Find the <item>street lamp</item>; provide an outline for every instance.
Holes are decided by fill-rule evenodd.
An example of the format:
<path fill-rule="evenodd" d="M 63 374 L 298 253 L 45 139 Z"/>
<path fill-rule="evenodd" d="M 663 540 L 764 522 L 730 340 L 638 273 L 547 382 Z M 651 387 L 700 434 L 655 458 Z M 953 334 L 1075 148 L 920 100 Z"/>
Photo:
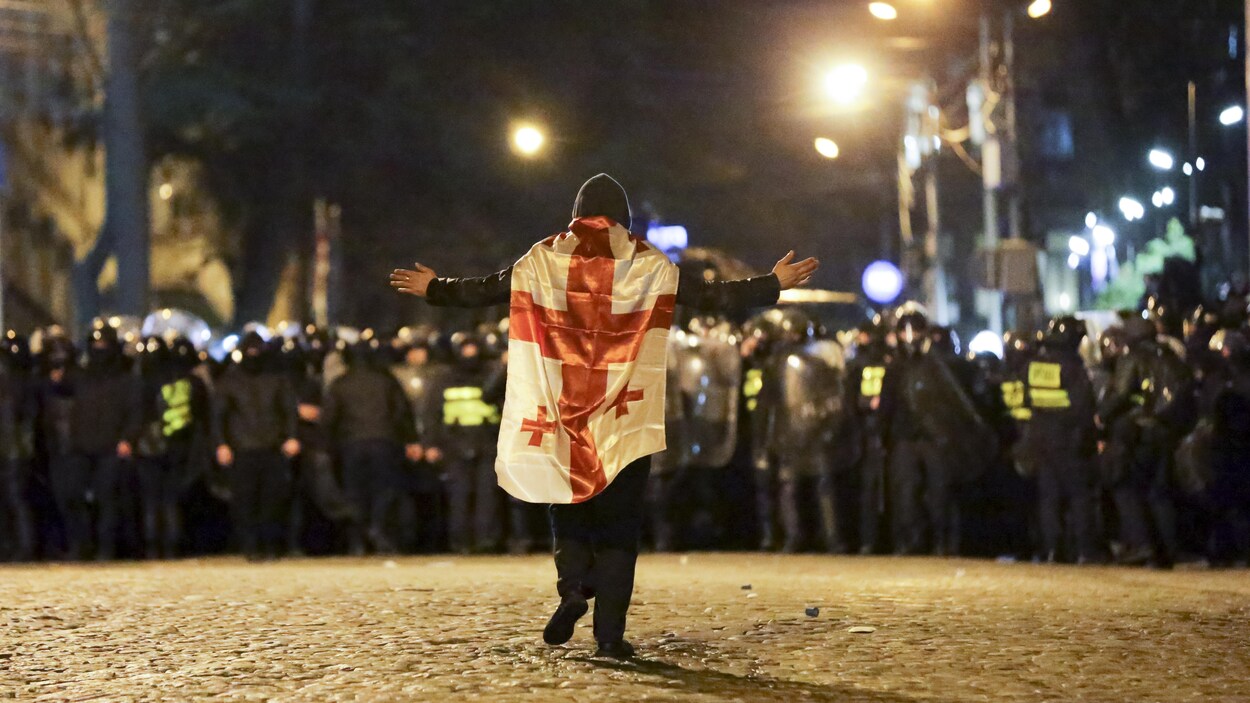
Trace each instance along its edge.
<path fill-rule="evenodd" d="M 835 68 L 826 75 L 824 85 L 827 94 L 836 102 L 843 105 L 847 105 L 855 101 L 861 94 L 868 81 L 868 72 L 863 66 L 856 64 L 844 64 Z"/>
<path fill-rule="evenodd" d="M 512 146 L 517 153 L 525 157 L 532 157 L 538 154 L 542 148 L 546 140 L 545 136 L 541 130 L 532 125 L 520 125 L 514 129 L 512 136 Z"/>
<path fill-rule="evenodd" d="M 1094 245 L 1104 249 L 1113 246 L 1116 240 L 1116 233 L 1110 227 L 1103 225 L 1098 225 L 1093 228 L 1091 233 Z"/>
<path fill-rule="evenodd" d="M 1172 169 L 1174 165 L 1174 158 L 1169 152 L 1156 148 L 1149 151 L 1148 159 L 1151 165 L 1157 169 L 1167 171 Z"/>
<path fill-rule="evenodd" d="M 839 146 L 833 140 L 823 137 L 815 139 L 814 145 L 817 152 L 822 156 L 828 159 L 836 159 L 840 154 Z"/>
<path fill-rule="evenodd" d="M 1119 207 L 1125 219 L 1130 222 L 1144 218 L 1145 214 L 1145 209 L 1142 203 L 1130 197 L 1122 197 L 1119 202 Z"/>
<path fill-rule="evenodd" d="M 888 21 L 897 19 L 898 13 L 895 7 L 889 3 L 885 2 L 871 2 L 869 5 L 869 11 L 875 17 L 882 20 Z"/>
<path fill-rule="evenodd" d="M 1035 0 L 1027 7 L 1027 12 L 1030 18 L 1038 19 L 1047 15 L 1052 11 L 1052 0 Z"/>
<path fill-rule="evenodd" d="M 1220 114 L 1219 119 L 1220 123 L 1225 126 L 1230 126 L 1242 122 L 1245 116 L 1245 111 L 1243 107 L 1236 105 L 1225 108 Z"/>

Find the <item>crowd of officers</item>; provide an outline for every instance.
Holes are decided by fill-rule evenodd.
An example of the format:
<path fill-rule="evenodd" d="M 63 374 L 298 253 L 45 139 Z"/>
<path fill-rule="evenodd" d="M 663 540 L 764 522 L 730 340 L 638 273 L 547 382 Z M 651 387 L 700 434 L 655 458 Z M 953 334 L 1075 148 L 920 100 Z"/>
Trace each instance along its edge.
<path fill-rule="evenodd" d="M 741 326 L 697 321 L 679 333 L 674 363 L 698 370 L 693 392 L 670 375 L 670 450 L 657 459 L 649 498 L 649 541 L 658 550 L 720 548 L 874 554 L 970 555 L 1041 561 L 1169 566 L 1191 556 L 1218 565 L 1244 565 L 1250 555 L 1250 339 L 1244 307 L 1226 306 L 1216 315 L 1199 307 L 1180 325 L 1162 309 L 1126 315 L 1094 339 L 1075 317 L 1057 317 L 1043 330 L 1007 334 L 1004 355 L 961 353 L 954 333 L 929 321 L 920 307 L 906 304 L 863 325 L 836 343 L 798 309 L 771 311 Z M 550 539 L 544 509 L 508 498 L 496 485 L 494 459 L 506 370 L 506 328 L 488 326 L 451 335 L 411 328 L 385 339 L 367 330 L 349 342 L 314 327 L 274 339 L 251 330 L 218 362 L 181 337 L 125 339 L 103 322 L 92 329 L 82 348 L 56 327 L 39 332 L 36 344 L 10 331 L 0 352 L 0 560 L 159 558 L 236 551 L 257 560 L 309 553 L 528 552 L 547 548 Z"/>

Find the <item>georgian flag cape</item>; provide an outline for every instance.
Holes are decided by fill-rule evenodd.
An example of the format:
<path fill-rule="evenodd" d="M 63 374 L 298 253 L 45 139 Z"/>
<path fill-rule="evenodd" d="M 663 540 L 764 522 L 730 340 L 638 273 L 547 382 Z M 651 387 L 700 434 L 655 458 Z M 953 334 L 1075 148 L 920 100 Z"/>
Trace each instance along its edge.
<path fill-rule="evenodd" d="M 506 394 L 499 436 L 496 470 L 501 488 L 520 500 L 537 503 L 581 503 L 597 495 L 631 462 L 665 449 L 664 409 L 667 343 L 678 288 L 678 269 L 666 255 L 606 217 L 574 219 L 567 231 L 536 244 L 513 268 Z"/>

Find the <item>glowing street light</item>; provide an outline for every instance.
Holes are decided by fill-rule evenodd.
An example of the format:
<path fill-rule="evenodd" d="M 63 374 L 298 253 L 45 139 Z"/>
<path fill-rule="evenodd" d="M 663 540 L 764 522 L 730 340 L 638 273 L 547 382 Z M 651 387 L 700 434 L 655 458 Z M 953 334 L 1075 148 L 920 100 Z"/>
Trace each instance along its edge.
<path fill-rule="evenodd" d="M 822 156 L 828 159 L 834 159 L 838 158 L 840 151 L 839 146 L 833 140 L 823 137 L 815 139 L 814 145 L 817 152 Z"/>
<path fill-rule="evenodd" d="M 1157 169 L 1167 171 L 1171 170 L 1174 166 L 1174 158 L 1169 152 L 1156 148 L 1149 151 L 1148 159 L 1151 165 Z"/>
<path fill-rule="evenodd" d="M 882 20 L 888 21 L 897 19 L 898 13 L 895 7 L 889 3 L 885 2 L 871 2 L 869 5 L 869 11 L 875 17 Z"/>
<path fill-rule="evenodd" d="M 515 129 L 512 136 L 512 144 L 515 151 L 522 156 L 529 157 L 537 155 L 544 145 L 546 138 L 542 131 L 531 125 L 522 125 Z"/>
<path fill-rule="evenodd" d="M 1111 228 L 1104 225 L 1098 225 L 1092 229 L 1092 237 L 1094 245 L 1100 248 L 1105 248 L 1113 246 L 1116 240 L 1116 233 Z"/>
<path fill-rule="evenodd" d="M 1122 197 L 1119 202 L 1119 207 L 1125 219 L 1130 222 L 1137 220 L 1143 219 L 1145 215 L 1145 209 L 1142 203 L 1130 197 Z"/>
<path fill-rule="evenodd" d="M 1069 248 L 1071 253 L 1079 257 L 1087 256 L 1090 252 L 1090 245 L 1089 241 L 1082 237 L 1073 235 L 1069 241 Z"/>
<path fill-rule="evenodd" d="M 1045 16 L 1051 12 L 1052 8 L 1052 0 L 1035 0 L 1027 7 L 1027 12 L 1030 18 L 1037 19 Z"/>
<path fill-rule="evenodd" d="M 1219 118 L 1220 123 L 1225 126 L 1230 126 L 1242 122 L 1245 117 L 1245 112 L 1244 108 L 1238 105 L 1234 105 L 1225 109 L 1220 113 Z"/>
<path fill-rule="evenodd" d="M 847 105 L 855 101 L 862 93 L 868 81 L 868 72 L 864 67 L 856 64 L 845 64 L 835 68 L 826 75 L 824 85 L 827 94 L 837 103 Z"/>
<path fill-rule="evenodd" d="M 1162 208 L 1174 204 L 1175 200 L 1175 191 L 1170 187 L 1166 187 L 1154 193 L 1152 197 L 1152 202 L 1156 208 Z"/>

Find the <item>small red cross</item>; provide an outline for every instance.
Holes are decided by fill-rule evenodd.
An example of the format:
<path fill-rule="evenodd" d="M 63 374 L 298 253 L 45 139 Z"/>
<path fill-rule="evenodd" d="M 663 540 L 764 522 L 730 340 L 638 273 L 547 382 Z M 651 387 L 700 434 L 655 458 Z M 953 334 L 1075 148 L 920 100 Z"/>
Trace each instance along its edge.
<path fill-rule="evenodd" d="M 644 398 L 644 390 L 640 389 L 636 390 L 623 389 L 609 408 L 610 409 L 616 408 L 616 419 L 629 414 L 628 403 L 640 401 Z"/>
<path fill-rule="evenodd" d="M 533 433 L 529 441 L 529 445 L 536 447 L 541 446 L 543 437 L 546 433 L 554 433 L 556 427 L 555 422 L 547 420 L 547 406 L 539 406 L 537 410 L 537 419 L 524 419 L 521 428 L 522 433 Z"/>

